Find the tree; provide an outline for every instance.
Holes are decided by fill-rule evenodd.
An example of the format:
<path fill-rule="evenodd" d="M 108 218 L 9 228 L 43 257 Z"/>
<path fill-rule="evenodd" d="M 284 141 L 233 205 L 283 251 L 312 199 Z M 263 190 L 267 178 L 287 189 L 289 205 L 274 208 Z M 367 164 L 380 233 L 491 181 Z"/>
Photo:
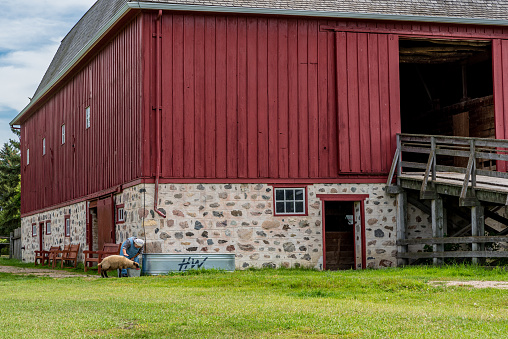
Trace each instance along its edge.
<path fill-rule="evenodd" d="M 11 139 L 5 143 L 3 147 L 0 151 L 0 234 L 8 234 L 16 228 L 20 226 L 21 222 L 20 213 L 20 190 L 21 186 L 20 179 L 20 145 L 19 138 L 20 134 L 18 130 L 11 128 L 12 132 L 16 135 L 18 140 Z"/>

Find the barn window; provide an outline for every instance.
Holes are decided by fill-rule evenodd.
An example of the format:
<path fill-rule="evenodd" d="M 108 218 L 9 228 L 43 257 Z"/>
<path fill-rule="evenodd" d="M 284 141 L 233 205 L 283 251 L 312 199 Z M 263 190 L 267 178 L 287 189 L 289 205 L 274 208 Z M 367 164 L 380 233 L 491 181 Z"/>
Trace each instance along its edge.
<path fill-rule="evenodd" d="M 45 155 L 46 153 L 46 141 L 44 137 L 42 140 L 42 155 Z"/>
<path fill-rule="evenodd" d="M 306 215 L 306 199 L 305 195 L 306 189 L 304 188 L 275 188 L 274 193 L 275 199 L 275 215 Z"/>
<path fill-rule="evenodd" d="M 50 235 L 51 233 L 51 221 L 47 220 L 49 221 L 46 221 L 46 235 Z"/>
<path fill-rule="evenodd" d="M 27 147 L 26 156 L 26 165 L 29 165 L 29 150 Z"/>
<path fill-rule="evenodd" d="M 90 119 L 91 119 L 90 114 L 90 106 L 88 106 L 88 108 L 87 106 L 85 110 L 86 120 L 86 128 L 90 128 L 91 124 Z"/>
<path fill-rule="evenodd" d="M 62 145 L 65 144 L 65 124 L 62 124 L 61 128 L 62 138 Z"/>
<path fill-rule="evenodd" d="M 121 205 L 117 205 L 117 223 L 123 223 L 125 221 L 125 217 L 124 206 L 123 204 Z"/>
<path fill-rule="evenodd" d="M 70 237 L 70 215 L 66 215 L 64 219 L 65 237 Z"/>
<path fill-rule="evenodd" d="M 33 223 L 32 226 L 32 235 L 33 237 L 37 236 L 37 227 L 36 223 Z"/>

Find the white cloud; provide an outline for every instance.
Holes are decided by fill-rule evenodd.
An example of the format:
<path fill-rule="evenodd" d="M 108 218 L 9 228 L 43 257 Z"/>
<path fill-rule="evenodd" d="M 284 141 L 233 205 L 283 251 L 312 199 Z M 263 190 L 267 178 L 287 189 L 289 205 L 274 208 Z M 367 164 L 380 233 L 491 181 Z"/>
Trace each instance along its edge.
<path fill-rule="evenodd" d="M 14 109 L 20 112 L 29 102 L 28 97 L 32 97 L 50 62 L 59 45 L 57 43 L 52 45 L 45 45 L 36 50 L 24 51 L 17 51 L 0 56 L 0 72 L 2 80 L 0 83 L 0 111 L 4 111 L 10 109 Z"/>
<path fill-rule="evenodd" d="M 11 119 L 29 103 L 28 97 L 32 97 L 62 39 L 72 27 L 93 4 L 96 0 L 2 0 L 2 10 L 0 14 L 0 124 L 8 123 Z M 3 137 L 6 133 L 11 136 L 9 128 L 2 125 L 0 129 L 0 144 L 6 141 Z"/>

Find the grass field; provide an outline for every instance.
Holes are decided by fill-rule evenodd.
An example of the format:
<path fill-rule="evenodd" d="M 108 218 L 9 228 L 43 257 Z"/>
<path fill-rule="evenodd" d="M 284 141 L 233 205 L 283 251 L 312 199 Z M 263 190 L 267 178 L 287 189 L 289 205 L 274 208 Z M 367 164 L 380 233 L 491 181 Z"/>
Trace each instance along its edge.
<path fill-rule="evenodd" d="M 433 287 L 426 283 L 436 280 L 485 280 L 508 281 L 508 275 L 504 270 L 454 266 L 445 268 L 414 268 L 334 272 L 321 272 L 305 270 L 250 270 L 231 273 L 214 271 L 123 279 L 62 278 L 58 279 L 0 273 L 0 338 L 122 338 L 127 337 L 148 338 L 508 338 L 508 290 L 461 287 Z M 0 265 L 12 262 L 0 259 Z"/>

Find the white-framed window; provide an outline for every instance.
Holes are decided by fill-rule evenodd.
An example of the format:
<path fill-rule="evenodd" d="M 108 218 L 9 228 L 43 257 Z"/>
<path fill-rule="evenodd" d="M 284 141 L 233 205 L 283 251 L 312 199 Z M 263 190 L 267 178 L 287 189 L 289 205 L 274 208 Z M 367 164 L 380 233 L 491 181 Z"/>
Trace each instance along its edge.
<path fill-rule="evenodd" d="M 120 223 L 125 221 L 124 207 L 121 205 L 122 206 L 117 206 L 117 222 L 119 222 Z"/>
<path fill-rule="evenodd" d="M 51 233 L 51 221 L 46 221 L 46 235 L 50 235 Z"/>
<path fill-rule="evenodd" d="M 62 124 L 61 128 L 62 140 L 62 145 L 65 144 L 65 124 Z"/>
<path fill-rule="evenodd" d="M 65 236 L 68 237 L 70 236 L 70 216 L 66 216 L 64 220 L 65 232 Z"/>
<path fill-rule="evenodd" d="M 90 128 L 91 124 L 90 110 L 90 106 L 89 106 L 85 108 L 86 122 L 86 128 Z"/>
<path fill-rule="evenodd" d="M 306 215 L 306 188 L 274 188 L 275 211 L 275 215 Z"/>
<path fill-rule="evenodd" d="M 44 137 L 42 140 L 42 155 L 45 155 L 46 153 L 46 140 Z"/>
<path fill-rule="evenodd" d="M 37 236 L 37 225 L 38 224 L 34 223 L 32 225 L 32 235 L 33 237 Z"/>
<path fill-rule="evenodd" d="M 27 148 L 26 153 L 26 165 L 29 165 L 29 148 Z"/>

